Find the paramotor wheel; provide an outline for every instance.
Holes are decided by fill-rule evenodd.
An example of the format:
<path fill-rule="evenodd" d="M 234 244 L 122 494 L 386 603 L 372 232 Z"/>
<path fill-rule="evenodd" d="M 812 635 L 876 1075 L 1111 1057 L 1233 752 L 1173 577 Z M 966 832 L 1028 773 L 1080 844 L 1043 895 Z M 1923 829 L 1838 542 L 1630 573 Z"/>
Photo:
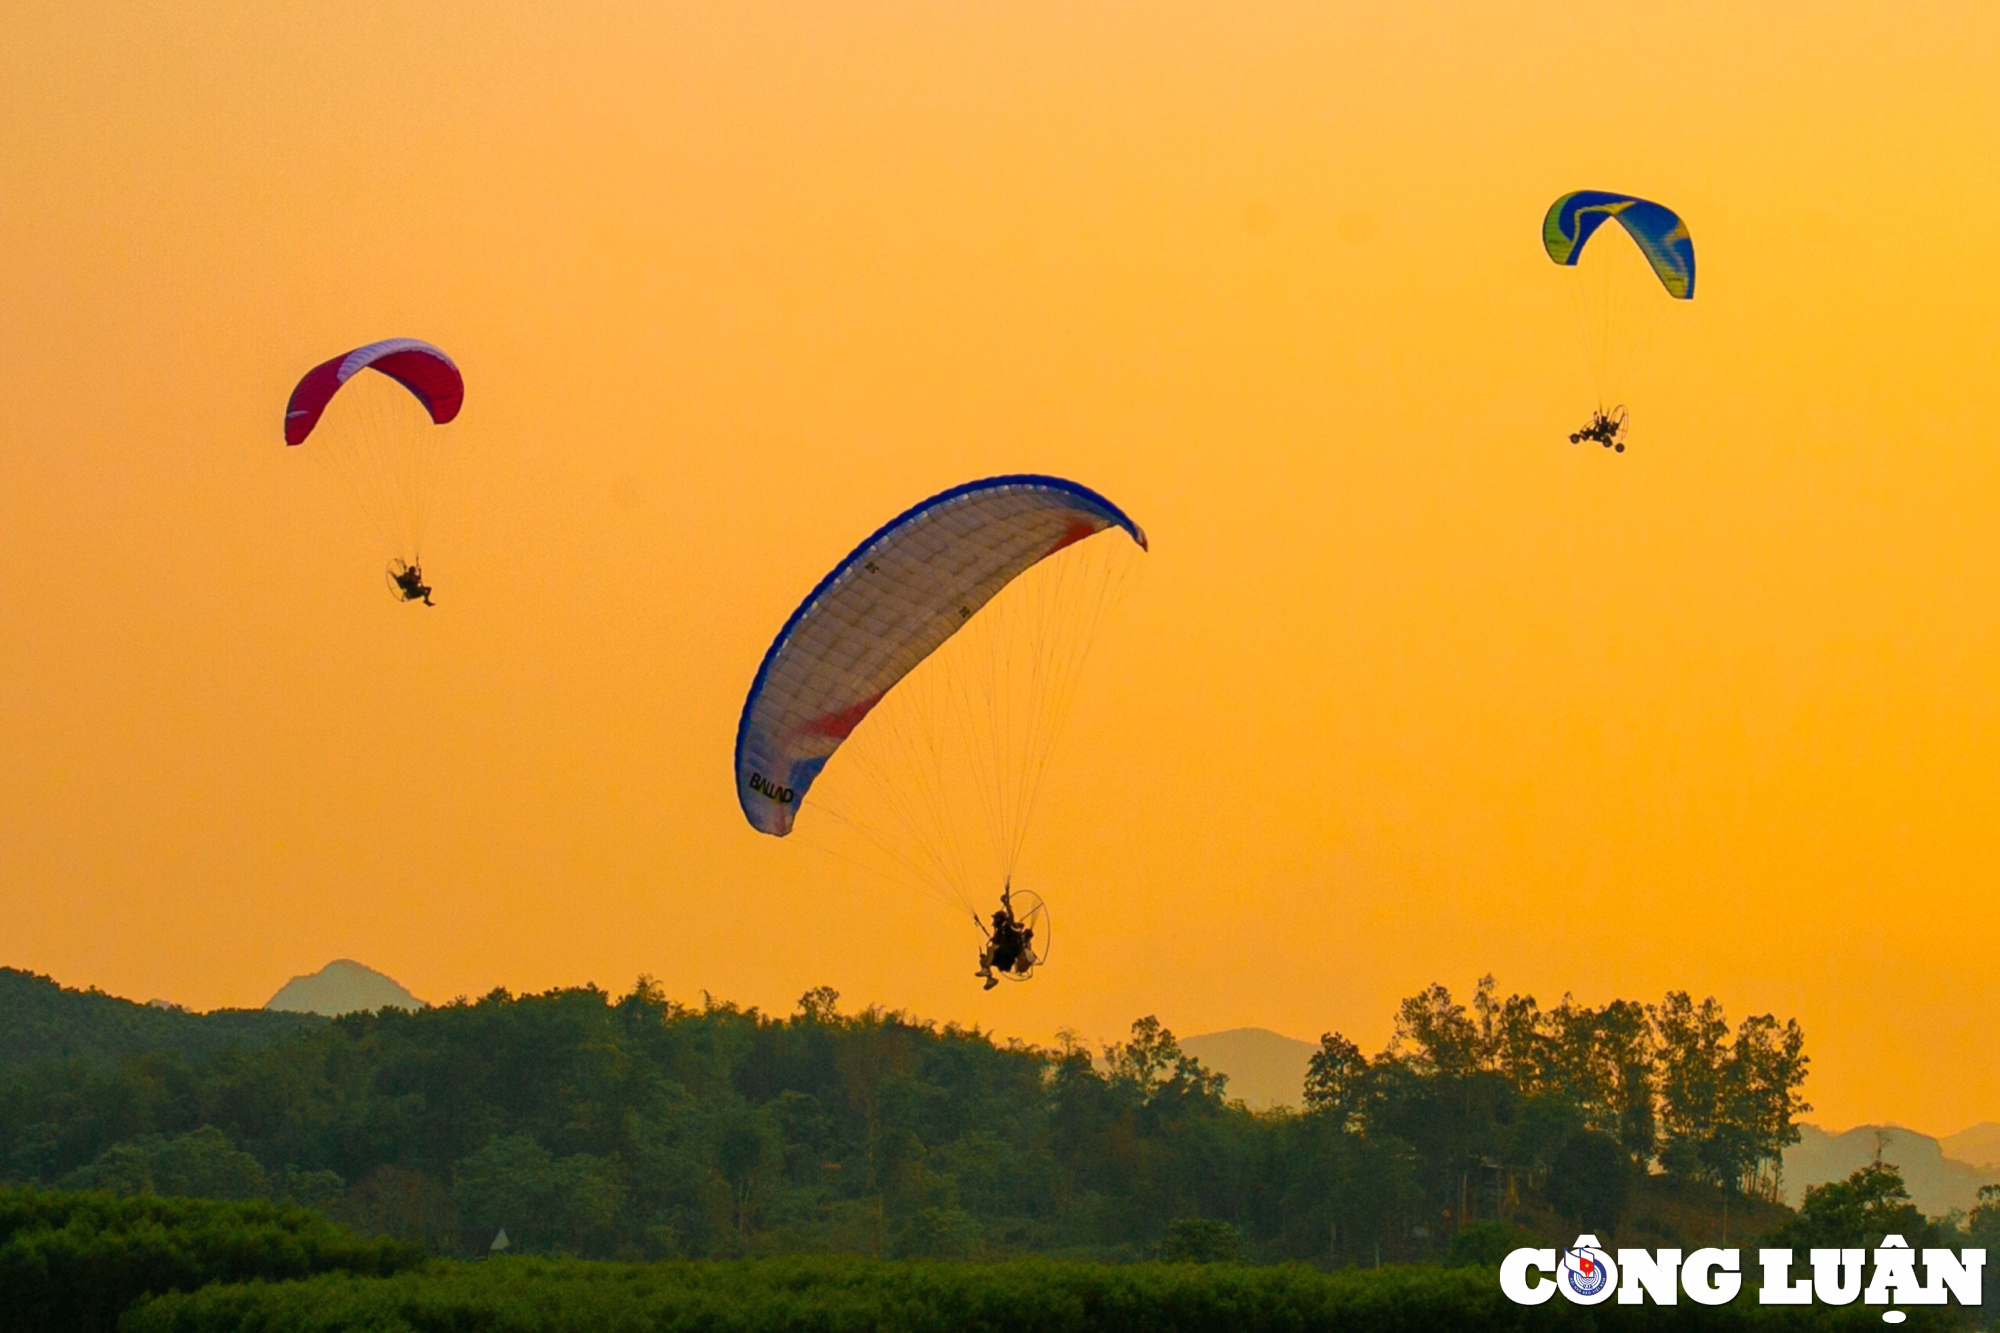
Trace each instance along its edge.
<path fill-rule="evenodd" d="M 1032 931 L 1029 949 L 1010 970 L 995 973 L 1008 981 L 1024 981 L 1030 978 L 1038 967 L 1048 962 L 1051 944 L 1051 924 L 1048 909 L 1040 896 L 1032 891 L 1012 891 L 1010 899 L 1016 921 L 1024 931 Z"/>

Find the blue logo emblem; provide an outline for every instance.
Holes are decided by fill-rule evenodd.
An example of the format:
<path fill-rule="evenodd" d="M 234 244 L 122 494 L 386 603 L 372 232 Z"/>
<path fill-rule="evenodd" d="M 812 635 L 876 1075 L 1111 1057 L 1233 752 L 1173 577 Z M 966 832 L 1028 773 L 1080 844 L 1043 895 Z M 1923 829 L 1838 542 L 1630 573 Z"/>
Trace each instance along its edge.
<path fill-rule="evenodd" d="M 1588 1300 L 1604 1290 L 1610 1274 L 1610 1266 L 1601 1252 L 1587 1249 L 1567 1249 L 1562 1253 L 1561 1276 L 1573 1297 Z"/>

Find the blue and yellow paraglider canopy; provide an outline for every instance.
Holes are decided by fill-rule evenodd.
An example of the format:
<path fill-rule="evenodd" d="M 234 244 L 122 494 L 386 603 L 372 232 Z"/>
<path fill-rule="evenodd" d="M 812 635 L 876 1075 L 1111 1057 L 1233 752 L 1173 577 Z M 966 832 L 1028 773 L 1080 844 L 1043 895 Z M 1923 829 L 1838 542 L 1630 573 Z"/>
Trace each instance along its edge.
<path fill-rule="evenodd" d="M 1607 218 L 1615 218 L 1635 242 L 1670 295 L 1679 299 L 1691 299 L 1694 293 L 1695 259 L 1691 236 L 1682 217 L 1662 205 L 1631 195 L 1585 189 L 1558 197 L 1545 216 L 1543 236 L 1548 255 L 1557 265 L 1576 266 L 1588 241 Z"/>

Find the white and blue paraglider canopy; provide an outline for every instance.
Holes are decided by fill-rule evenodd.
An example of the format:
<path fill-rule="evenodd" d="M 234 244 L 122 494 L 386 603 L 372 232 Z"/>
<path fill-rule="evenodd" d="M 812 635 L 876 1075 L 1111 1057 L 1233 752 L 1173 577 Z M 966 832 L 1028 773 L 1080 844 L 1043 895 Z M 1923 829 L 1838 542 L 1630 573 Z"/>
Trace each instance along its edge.
<path fill-rule="evenodd" d="M 1007 475 L 966 483 L 925 500 L 878 529 L 827 574 L 790 616 L 764 656 L 742 710 L 735 751 L 736 794 L 749 824 L 763 833 L 788 835 L 806 794 L 835 752 L 891 690 L 1017 577 L 1054 554 L 1115 526 L 1145 549 L 1146 535 L 1118 506 L 1085 486 L 1049 475 Z"/>

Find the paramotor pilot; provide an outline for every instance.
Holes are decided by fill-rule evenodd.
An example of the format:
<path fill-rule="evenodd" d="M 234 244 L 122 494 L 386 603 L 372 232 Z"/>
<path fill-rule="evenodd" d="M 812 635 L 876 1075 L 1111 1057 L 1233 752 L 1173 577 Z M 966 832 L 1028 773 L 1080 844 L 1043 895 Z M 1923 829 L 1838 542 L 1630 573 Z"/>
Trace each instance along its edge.
<path fill-rule="evenodd" d="M 420 565 L 414 563 L 400 567 L 390 576 L 396 589 L 405 602 L 421 600 L 425 606 L 434 606 L 431 597 L 433 589 L 424 582 Z"/>
<path fill-rule="evenodd" d="M 980 953 L 980 966 L 975 975 L 985 978 L 985 990 L 997 986 L 1001 975 L 1012 973 L 1024 976 L 1031 972 L 1037 961 L 1033 948 L 1033 928 L 1020 923 L 1014 914 L 1010 885 L 1002 889 L 1001 908 L 993 913 L 986 946 Z"/>

